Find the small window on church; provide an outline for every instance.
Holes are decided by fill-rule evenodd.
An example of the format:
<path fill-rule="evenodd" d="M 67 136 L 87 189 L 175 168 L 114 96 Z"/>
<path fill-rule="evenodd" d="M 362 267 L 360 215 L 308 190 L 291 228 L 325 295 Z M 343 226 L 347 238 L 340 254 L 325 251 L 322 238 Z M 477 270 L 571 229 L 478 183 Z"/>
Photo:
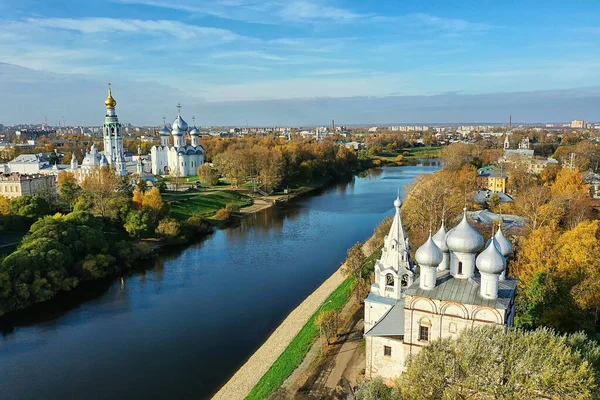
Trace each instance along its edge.
<path fill-rule="evenodd" d="M 386 286 L 394 286 L 394 279 L 393 275 L 388 273 L 387 275 L 386 273 Z"/>
<path fill-rule="evenodd" d="M 452 333 L 456 333 L 457 331 L 457 327 L 456 323 L 452 322 L 449 325 L 449 332 Z"/>
<path fill-rule="evenodd" d="M 429 327 L 425 326 L 420 326 L 419 329 L 419 335 L 418 340 L 421 341 L 429 341 Z"/>
<path fill-rule="evenodd" d="M 462 262 L 459 261 L 458 264 L 458 273 L 460 276 L 463 272 L 463 266 Z"/>
<path fill-rule="evenodd" d="M 384 346 L 384 356 L 391 357 L 391 352 L 392 350 L 390 346 Z"/>

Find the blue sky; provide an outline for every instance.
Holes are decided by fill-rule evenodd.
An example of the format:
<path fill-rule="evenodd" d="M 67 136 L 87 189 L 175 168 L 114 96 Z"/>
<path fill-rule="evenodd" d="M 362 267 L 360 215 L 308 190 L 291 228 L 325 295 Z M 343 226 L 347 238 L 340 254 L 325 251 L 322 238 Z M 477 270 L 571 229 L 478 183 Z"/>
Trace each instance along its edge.
<path fill-rule="evenodd" d="M 319 123 L 323 117 L 315 117 L 313 105 L 323 98 L 363 98 L 365 103 L 388 97 L 455 95 L 458 100 L 485 93 L 493 104 L 496 92 L 540 92 L 541 100 L 550 93 L 560 97 L 563 89 L 600 87 L 600 1 L 526 1 L 444 1 L 212 0 L 117 0 L 107 1 L 5 0 L 0 3 L 0 90 L 11 95 L 0 100 L 0 120 L 6 123 L 41 121 L 47 115 L 50 123 L 63 117 L 73 123 L 94 124 L 107 80 L 113 82 L 120 115 L 137 124 L 158 124 L 163 114 L 172 117 L 179 100 L 184 106 L 183 113 L 196 115 L 201 124 L 239 124 L 248 119 L 256 124 Z M 354 123 L 450 121 L 457 116 L 441 106 L 425 113 L 410 114 L 403 108 L 357 121 L 355 111 L 345 113 L 342 106 L 335 110 L 337 119 Z M 564 118 L 600 119 L 597 115 L 578 115 L 567 100 Z M 247 114 L 259 104 L 273 107 L 272 115 L 263 111 L 259 119 Z M 521 108 L 521 121 L 544 117 Z M 296 101 L 300 109 L 288 106 L 284 115 L 278 107 L 282 101 Z M 461 114 L 460 118 L 481 121 L 477 114 Z M 504 114 L 485 116 L 504 121 Z"/>

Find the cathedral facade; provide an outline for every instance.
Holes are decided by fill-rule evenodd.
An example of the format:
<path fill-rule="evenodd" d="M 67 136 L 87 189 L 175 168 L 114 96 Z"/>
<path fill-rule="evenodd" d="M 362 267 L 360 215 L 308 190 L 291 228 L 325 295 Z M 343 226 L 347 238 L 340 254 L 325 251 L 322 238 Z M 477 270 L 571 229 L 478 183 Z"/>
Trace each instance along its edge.
<path fill-rule="evenodd" d="M 180 112 L 181 106 L 178 105 L 179 112 L 177 117 L 171 127 L 171 131 L 165 124 L 160 132 L 160 136 L 161 144 L 153 146 L 151 150 L 152 175 L 169 175 L 185 177 L 197 175 L 197 168 L 204 163 L 204 149 L 199 143 L 200 131 L 194 126 L 188 131 L 188 125 L 181 116 Z M 186 140 L 188 133 L 190 137 L 190 143 L 186 144 Z M 169 143 L 172 135 L 173 143 Z"/>
<path fill-rule="evenodd" d="M 507 258 L 512 252 L 512 246 L 500 228 L 484 247 L 484 239 L 468 222 L 465 209 L 462 221 L 447 233 L 443 223 L 439 231 L 428 239 L 415 253 L 415 264 L 410 257 L 410 244 L 404 233 L 400 214 L 401 202 L 399 198 L 394 203 L 396 211 L 390 232 L 385 238 L 381 259 L 375 263 L 375 281 L 365 302 L 366 379 L 381 377 L 389 384 L 404 371 L 406 359 L 437 338 L 456 337 L 463 330 L 479 326 L 492 325 L 504 327 L 513 325 L 517 279 L 505 278 Z M 417 275 L 416 264 L 420 267 Z"/>

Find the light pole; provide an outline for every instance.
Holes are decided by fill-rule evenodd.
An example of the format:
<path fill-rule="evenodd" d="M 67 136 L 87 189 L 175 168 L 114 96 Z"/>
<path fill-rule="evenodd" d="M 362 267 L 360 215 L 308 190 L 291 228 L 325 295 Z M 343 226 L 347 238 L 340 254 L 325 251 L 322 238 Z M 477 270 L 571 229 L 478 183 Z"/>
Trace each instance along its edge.
<path fill-rule="evenodd" d="M 323 350 L 322 330 L 322 321 L 320 321 L 319 326 L 320 336 L 321 346 L 321 350 Z M 319 308 L 317 311 L 317 318 L 319 318 L 319 313 L 322 308 L 327 304 L 332 302 L 332 300 L 330 300 L 325 302 L 319 307 Z"/>

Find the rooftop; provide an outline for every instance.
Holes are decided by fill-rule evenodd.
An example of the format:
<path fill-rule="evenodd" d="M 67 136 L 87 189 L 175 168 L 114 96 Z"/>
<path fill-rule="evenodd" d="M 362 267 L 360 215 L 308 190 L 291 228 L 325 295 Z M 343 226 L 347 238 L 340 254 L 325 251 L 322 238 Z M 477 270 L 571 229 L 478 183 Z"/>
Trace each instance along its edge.
<path fill-rule="evenodd" d="M 485 306 L 500 309 L 508 309 L 516 290 L 517 280 L 512 278 L 499 281 L 498 294 L 498 299 L 485 299 L 479 293 L 480 277 L 475 277 L 467 279 L 459 279 L 455 278 L 447 271 L 438 271 L 438 275 L 435 288 L 428 290 L 424 290 L 419 287 L 419 281 L 415 281 L 406 291 L 406 295 L 419 296 L 438 300 L 459 302 L 465 304 Z"/>
<path fill-rule="evenodd" d="M 405 303 L 404 299 L 400 299 L 396 303 L 365 335 L 370 336 L 403 336 L 404 334 L 405 315 L 404 308 Z"/>

